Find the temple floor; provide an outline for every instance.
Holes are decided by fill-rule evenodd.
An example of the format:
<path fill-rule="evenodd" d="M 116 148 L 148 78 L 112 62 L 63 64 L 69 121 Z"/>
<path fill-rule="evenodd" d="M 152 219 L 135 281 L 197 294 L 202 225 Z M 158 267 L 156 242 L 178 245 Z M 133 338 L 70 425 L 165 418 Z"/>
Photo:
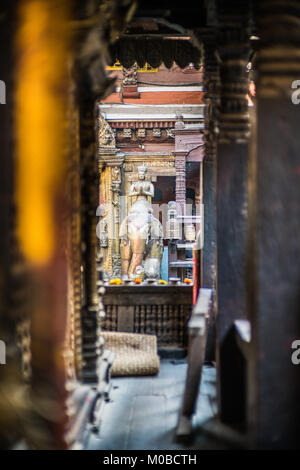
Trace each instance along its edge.
<path fill-rule="evenodd" d="M 169 450 L 198 449 L 216 450 L 229 448 L 221 443 L 198 431 L 201 424 L 214 418 L 216 414 L 216 371 L 214 367 L 208 365 L 204 367 L 197 407 L 197 412 L 194 417 L 194 422 L 195 437 L 188 442 L 176 442 L 174 436 L 179 410 L 181 405 L 186 375 L 187 365 L 185 360 L 169 360 L 163 359 L 161 363 L 160 373 L 154 377 L 132 377 L 112 378 L 111 402 L 106 404 L 102 413 L 100 431 L 99 435 L 91 432 L 85 437 L 85 450 Z"/>

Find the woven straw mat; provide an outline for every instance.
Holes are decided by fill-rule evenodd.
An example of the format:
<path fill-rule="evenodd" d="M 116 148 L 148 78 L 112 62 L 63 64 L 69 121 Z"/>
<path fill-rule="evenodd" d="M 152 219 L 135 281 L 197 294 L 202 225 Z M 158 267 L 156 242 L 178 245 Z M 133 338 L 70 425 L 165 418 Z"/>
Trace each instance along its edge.
<path fill-rule="evenodd" d="M 155 375 L 159 372 L 160 366 L 160 361 L 157 352 L 157 338 L 153 335 L 147 335 L 118 332 L 112 332 L 102 331 L 101 334 L 105 341 L 105 348 L 115 353 L 116 356 L 113 364 L 111 368 L 111 376 Z"/>

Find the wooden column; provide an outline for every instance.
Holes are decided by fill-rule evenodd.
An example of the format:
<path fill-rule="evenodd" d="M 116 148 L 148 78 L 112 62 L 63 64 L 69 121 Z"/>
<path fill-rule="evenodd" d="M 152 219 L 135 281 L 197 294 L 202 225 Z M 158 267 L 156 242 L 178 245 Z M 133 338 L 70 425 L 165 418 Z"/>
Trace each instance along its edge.
<path fill-rule="evenodd" d="M 16 267 L 13 262 L 12 242 L 13 228 L 13 182 L 14 160 L 13 156 L 14 150 L 13 120 L 14 106 L 14 76 L 13 71 L 15 64 L 14 49 L 13 45 L 16 23 L 17 0 L 3 0 L 0 7 L 0 15 L 2 19 L 0 33 L 0 41 L 1 59 L 0 68 L 1 90 L 3 94 L 5 84 L 5 96 L 1 93 L 0 118 L 0 144 L 1 148 L 0 169 L 0 222 L 1 226 L 0 237 L 0 340 L 5 342 L 6 348 L 6 364 L 0 364 L 0 449 L 6 449 L 20 437 L 20 420 L 22 416 L 21 409 L 28 412 L 22 397 L 22 380 L 19 367 L 20 365 L 16 359 L 17 348 L 16 341 L 16 324 L 17 318 L 12 310 L 12 300 L 18 301 L 21 285 L 13 285 L 12 270 Z M 20 269 L 15 272 L 17 278 L 20 274 Z"/>
<path fill-rule="evenodd" d="M 219 139 L 217 151 L 217 265 L 218 269 L 217 290 L 218 305 L 217 322 L 218 397 L 221 422 L 233 425 L 241 419 L 244 407 L 239 388 L 239 380 L 237 376 L 238 366 L 232 353 L 232 344 L 230 335 L 234 320 L 246 318 L 246 265 L 247 243 L 247 187 L 249 120 L 247 95 L 248 89 L 248 79 L 246 68 L 250 56 L 248 18 L 249 12 L 248 1 L 225 1 L 219 0 L 218 5 L 218 16 L 219 26 L 218 50 L 221 60 L 220 70 L 221 90 L 221 96 L 219 122 Z"/>
<path fill-rule="evenodd" d="M 95 1 L 91 1 L 78 4 L 78 14 L 82 27 L 78 36 L 77 71 L 77 87 L 80 112 L 80 137 L 82 188 L 82 238 L 83 282 L 84 292 L 82 309 L 81 313 L 83 365 L 80 378 L 85 383 L 98 384 L 103 348 L 103 342 L 100 336 L 100 315 L 104 315 L 101 297 L 103 289 L 98 254 L 98 241 L 96 232 L 97 220 L 96 212 L 98 205 L 99 178 L 96 151 L 96 135 L 97 131 L 95 101 L 112 91 L 114 81 L 106 77 L 104 65 L 108 46 L 107 39 L 103 34 L 102 24 L 110 25 L 111 17 L 114 13 L 109 8 L 99 14 L 99 25 L 90 28 L 90 18 L 98 15 L 98 7 Z"/>
<path fill-rule="evenodd" d="M 206 105 L 205 116 L 205 154 L 203 162 L 203 199 L 204 221 L 204 244 L 202 252 L 202 286 L 212 290 L 212 304 L 206 360 L 215 360 L 215 332 L 217 267 L 216 248 L 216 180 L 217 124 L 220 86 L 219 77 L 219 67 L 216 55 L 216 38 L 214 32 L 208 30 L 203 34 L 204 50 L 205 92 L 204 100 Z"/>
<path fill-rule="evenodd" d="M 113 235 L 114 239 L 113 244 L 113 254 L 112 258 L 113 272 L 113 276 L 116 277 L 121 278 L 121 266 L 120 243 L 119 235 L 120 221 L 120 199 L 122 178 L 121 175 L 121 167 L 123 163 L 123 158 L 116 156 L 107 166 L 111 166 L 112 176 L 112 183 L 110 189 L 112 193 L 113 215 Z"/>
<path fill-rule="evenodd" d="M 90 383 L 98 383 L 97 363 L 101 354 L 100 329 L 98 311 L 97 272 L 97 258 L 98 240 L 96 234 L 96 228 L 97 222 L 96 211 L 98 204 L 98 189 L 99 185 L 98 176 L 96 155 L 94 125 L 95 125 L 94 104 L 95 99 L 92 93 L 88 95 L 83 95 L 80 110 L 80 121 L 81 143 L 83 174 L 83 190 L 82 197 L 84 210 L 83 225 L 83 237 L 84 243 L 83 248 L 85 295 L 82 311 L 82 343 L 83 365 L 81 373 L 81 378 L 83 382 Z"/>
<path fill-rule="evenodd" d="M 219 71 L 219 66 L 216 55 L 216 40 L 215 35 L 212 31 L 204 36 L 204 58 L 205 80 L 205 95 L 204 97 L 206 106 L 205 115 L 205 154 L 203 162 L 203 194 L 204 216 L 204 244 L 202 256 L 203 260 L 202 277 L 204 287 L 212 288 L 213 292 L 216 288 L 216 164 L 217 142 L 217 132 L 219 97 L 220 90 Z"/>
<path fill-rule="evenodd" d="M 183 215 L 185 214 L 186 194 L 186 152 L 175 152 L 175 157 L 176 179 L 176 201 L 181 208 L 181 214 Z"/>
<path fill-rule="evenodd" d="M 300 139 L 299 134 L 300 106 L 293 96 L 292 82 L 300 79 L 299 51 L 300 47 L 300 2 L 292 1 L 286 3 L 275 0 L 259 2 L 258 16 L 260 41 L 257 57 L 258 80 L 257 87 L 257 149 L 253 156 L 251 179 L 251 211 L 253 215 L 251 226 L 250 286 L 249 293 L 253 331 L 251 381 L 252 387 L 248 414 L 252 419 L 254 443 L 258 448 L 299 448 L 300 420 L 300 366 L 293 365 L 291 360 L 293 340 L 300 339 L 299 281 L 300 277 L 300 168 L 299 153 Z"/>
<path fill-rule="evenodd" d="M 208 286 L 215 290 L 216 288 L 216 161 L 213 159 L 209 159 L 207 153 L 203 162 L 203 206 L 204 212 L 204 243 L 202 255 L 202 286 Z"/>
<path fill-rule="evenodd" d="M 18 61 L 15 72 L 16 88 L 14 104 L 16 147 L 16 172 L 15 176 L 17 215 L 17 231 L 20 247 L 28 264 L 30 276 L 30 326 L 31 380 L 28 389 L 28 400 L 30 411 L 20 426 L 30 446 L 36 449 L 64 449 L 67 445 L 65 432 L 68 419 L 68 410 L 65 361 L 64 356 L 68 325 L 67 320 L 68 266 L 66 252 L 70 211 L 66 195 L 69 185 L 66 161 L 68 161 L 70 147 L 69 142 L 69 101 L 72 83 L 69 79 L 68 62 L 70 52 L 67 33 L 70 17 L 70 3 L 50 0 L 19 1 L 18 16 L 18 29 L 15 40 Z M 56 11 L 57 17 L 53 23 L 53 11 Z"/>

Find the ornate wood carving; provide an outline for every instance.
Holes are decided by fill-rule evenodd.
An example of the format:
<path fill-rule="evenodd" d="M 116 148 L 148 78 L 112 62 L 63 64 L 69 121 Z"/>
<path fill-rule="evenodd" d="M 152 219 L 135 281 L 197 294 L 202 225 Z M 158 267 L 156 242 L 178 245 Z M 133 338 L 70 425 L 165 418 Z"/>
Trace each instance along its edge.
<path fill-rule="evenodd" d="M 118 62 L 126 68 L 131 68 L 136 61 L 139 67 L 144 67 L 147 63 L 152 67 L 157 68 L 163 63 L 170 69 L 175 61 L 180 68 L 185 68 L 192 62 L 196 68 L 200 68 L 201 58 L 201 52 L 191 42 L 179 40 L 145 39 L 122 38 L 110 47 L 111 64 Z"/>
<path fill-rule="evenodd" d="M 85 99 L 80 102 L 80 128 L 81 150 L 82 174 L 83 179 L 82 194 L 82 203 L 84 208 L 82 222 L 82 232 L 84 244 L 83 259 L 83 278 L 85 290 L 85 294 L 83 301 L 81 318 L 82 328 L 82 346 L 83 366 L 81 372 L 81 379 L 85 382 L 97 383 L 98 379 L 97 370 L 97 364 L 101 353 L 100 334 L 98 316 L 98 302 L 99 302 L 97 290 L 97 262 L 98 240 L 96 236 L 96 227 L 97 223 L 96 212 L 98 204 L 98 196 L 97 192 L 98 184 L 98 179 L 97 164 L 95 156 L 95 136 L 93 127 L 90 123 L 93 121 L 94 97 L 92 92 L 89 97 L 85 96 Z M 101 125 L 98 129 L 98 138 L 99 136 L 99 130 L 102 138 L 101 142 L 110 148 L 111 144 L 111 138 L 104 119 L 98 115 Z"/>
<path fill-rule="evenodd" d="M 135 63 L 129 68 L 123 68 L 123 82 L 122 80 L 123 86 L 136 86 L 137 84 L 138 77 L 137 72 L 137 64 Z"/>
<path fill-rule="evenodd" d="M 113 277 L 121 277 L 121 267 L 120 244 L 119 236 L 120 218 L 120 204 L 121 182 L 121 173 L 120 166 L 115 165 L 111 170 L 112 178 L 111 190 L 113 194 L 112 195 L 113 212 L 114 232 L 114 242 L 113 261 L 112 265 L 113 269 L 112 273 Z"/>
<path fill-rule="evenodd" d="M 174 133 L 173 135 L 174 128 L 162 128 L 153 126 L 153 128 L 146 129 L 146 127 L 134 129 L 134 128 L 125 127 L 121 130 L 122 129 L 117 129 L 116 133 L 116 137 L 117 145 L 121 148 L 129 145 L 132 146 L 136 145 L 137 146 L 142 143 L 174 143 Z"/>
<path fill-rule="evenodd" d="M 207 29 L 201 33 L 204 45 L 203 48 L 204 53 L 205 105 L 206 103 L 205 118 L 205 129 L 204 133 L 205 147 L 205 153 L 202 172 L 203 192 L 204 228 L 203 229 L 205 242 L 203 246 L 201 259 L 202 263 L 201 279 L 203 286 L 212 289 L 212 311 L 210 325 L 210 333 L 206 353 L 207 360 L 215 360 L 214 330 L 216 313 L 216 292 L 217 262 L 216 249 L 217 245 L 216 228 L 216 178 L 218 126 L 218 118 L 220 102 L 220 87 L 219 64 L 216 51 L 217 43 L 216 32 L 214 28 Z"/>
<path fill-rule="evenodd" d="M 205 162 L 214 161 L 216 157 L 218 130 L 218 120 L 220 101 L 220 86 L 219 63 L 217 57 L 217 44 L 216 31 L 213 29 L 207 29 L 204 31 L 202 30 L 198 31 L 203 41 L 204 65 L 204 70 L 205 92 L 204 99 L 206 107 L 205 112 L 205 128 L 204 132 L 205 150 Z"/>
<path fill-rule="evenodd" d="M 112 261 L 114 245 L 113 247 L 113 237 L 112 235 L 114 230 L 113 219 L 113 209 L 112 211 L 114 194 L 111 190 L 112 184 L 112 178 L 111 173 L 113 162 L 105 166 L 105 168 L 101 169 L 100 176 L 100 203 L 103 209 L 99 215 L 101 216 L 100 224 L 106 223 L 107 229 L 107 247 L 101 247 L 101 254 L 103 258 L 103 262 L 102 264 L 104 273 L 111 273 L 113 265 Z"/>
<path fill-rule="evenodd" d="M 219 141 L 217 151 L 216 192 L 217 270 L 217 290 L 218 312 L 216 319 L 217 349 L 216 353 L 219 358 L 218 378 L 219 382 L 218 390 L 221 422 L 231 425 L 236 417 L 235 412 L 232 408 L 232 384 L 234 369 L 230 365 L 230 353 L 226 346 L 228 344 L 231 328 L 236 319 L 245 319 L 247 315 L 246 275 L 248 217 L 247 205 L 248 149 L 248 141 L 250 133 L 249 116 L 247 93 L 249 88 L 248 83 L 247 65 L 250 53 L 249 38 L 250 34 L 249 21 L 249 2 L 245 0 L 218 0 L 218 52 L 221 59 L 220 69 L 221 91 L 219 122 Z"/>
<path fill-rule="evenodd" d="M 82 352 L 81 309 L 83 293 L 82 291 L 81 266 L 82 262 L 80 246 L 82 234 L 81 229 L 81 192 L 80 169 L 80 154 L 79 131 L 79 112 L 74 102 L 69 116 L 73 123 L 71 131 L 72 133 L 72 139 L 71 166 L 69 174 L 70 182 L 70 221 L 68 247 L 68 261 L 69 271 L 68 275 L 69 289 L 69 316 L 68 335 L 67 354 L 73 353 L 73 357 L 69 358 L 69 374 L 79 375 L 82 368 Z M 71 369 L 75 366 L 76 373 Z"/>
<path fill-rule="evenodd" d="M 121 89 L 121 96 L 124 98 L 133 98 L 137 99 L 140 95 L 138 91 L 138 85 L 137 64 L 135 63 L 129 68 L 123 68 L 123 77 Z"/>
<path fill-rule="evenodd" d="M 133 332 L 140 333 L 155 334 L 158 338 L 158 344 L 160 348 L 174 346 L 181 348 L 186 348 L 186 326 L 191 313 L 192 303 L 192 288 L 188 286 L 183 286 L 178 288 L 171 286 L 165 286 L 163 295 L 158 286 L 140 286 L 138 290 L 133 286 L 114 286 L 112 287 L 107 287 L 104 301 L 107 311 L 106 317 L 101 324 L 104 330 L 118 331 L 124 322 L 120 320 L 120 315 L 124 313 L 124 308 L 133 307 L 134 311 Z"/>
<path fill-rule="evenodd" d="M 256 64 L 258 69 L 258 93 L 263 96 L 268 97 L 277 97 L 286 94 L 291 94 L 294 90 L 292 87 L 292 81 L 300 79 L 300 30 L 299 26 L 300 16 L 300 9 L 299 2 L 296 0 L 285 2 L 278 0 L 269 1 L 261 0 L 257 5 L 257 16 L 260 38 L 258 42 L 258 51 L 256 60 Z"/>
<path fill-rule="evenodd" d="M 122 129 L 126 127 L 129 127 L 133 129 L 150 129 L 158 127 L 161 128 L 169 128 L 174 129 L 176 120 L 172 121 L 162 120 L 163 121 L 154 120 L 150 121 L 146 120 L 148 121 L 112 121 L 110 122 L 110 126 L 114 129 Z"/>
<path fill-rule="evenodd" d="M 100 111 L 99 110 L 97 118 L 98 136 L 97 134 L 98 140 L 98 147 L 99 153 L 103 153 L 109 149 L 115 149 L 116 145 L 116 142 L 115 135 L 112 129 L 107 121 L 105 120 Z"/>
<path fill-rule="evenodd" d="M 222 142 L 247 142 L 250 132 L 247 94 L 249 89 L 249 80 L 247 72 L 247 65 L 250 55 L 249 35 L 250 37 L 249 18 L 250 12 L 248 0 L 244 0 L 240 1 L 234 0 L 227 1 L 223 0 L 218 0 L 218 17 L 219 21 L 218 30 L 218 52 L 221 59 L 220 71 L 221 87 L 221 96 L 219 122 L 219 137 Z"/>
<path fill-rule="evenodd" d="M 180 206 L 183 214 L 185 213 L 186 193 L 186 152 L 176 152 L 175 157 L 176 179 L 176 201 Z"/>

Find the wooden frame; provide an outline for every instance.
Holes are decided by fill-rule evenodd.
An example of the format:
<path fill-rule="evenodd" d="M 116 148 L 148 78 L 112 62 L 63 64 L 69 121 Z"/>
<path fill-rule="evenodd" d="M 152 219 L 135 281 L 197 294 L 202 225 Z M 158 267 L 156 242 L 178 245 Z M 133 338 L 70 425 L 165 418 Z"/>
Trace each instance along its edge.
<path fill-rule="evenodd" d="M 201 288 L 199 294 L 197 302 L 193 310 L 192 316 L 189 322 L 188 327 L 189 342 L 188 351 L 188 367 L 183 401 L 176 432 L 177 437 L 190 436 L 192 428 L 192 417 L 195 411 L 201 382 L 202 370 L 205 358 L 205 354 L 211 307 L 212 290 Z"/>

